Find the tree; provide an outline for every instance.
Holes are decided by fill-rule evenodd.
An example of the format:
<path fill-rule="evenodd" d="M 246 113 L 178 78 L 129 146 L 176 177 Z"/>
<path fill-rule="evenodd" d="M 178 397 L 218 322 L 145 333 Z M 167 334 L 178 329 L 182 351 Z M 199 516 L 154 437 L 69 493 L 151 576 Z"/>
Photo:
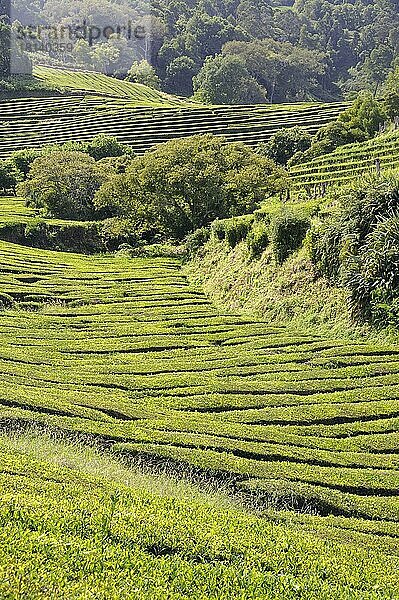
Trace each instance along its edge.
<path fill-rule="evenodd" d="M 387 115 L 383 106 L 373 97 L 371 93 L 364 92 L 360 94 L 352 106 L 340 115 L 339 120 L 347 124 L 353 135 L 355 141 L 360 141 L 372 137 L 378 131 L 380 126 L 386 119 Z"/>
<path fill-rule="evenodd" d="M 42 154 L 41 150 L 30 148 L 20 150 L 16 151 L 11 154 L 10 160 L 21 175 L 24 180 L 26 178 L 33 162 Z"/>
<path fill-rule="evenodd" d="M 285 128 L 276 132 L 267 143 L 259 144 L 258 151 L 261 155 L 266 156 L 273 160 L 277 163 L 282 165 L 286 165 L 291 157 L 298 152 L 304 152 L 311 146 L 312 140 L 312 136 L 305 130 L 299 127 L 294 127 L 290 128 Z"/>
<path fill-rule="evenodd" d="M 309 149 L 304 152 L 297 152 L 289 162 L 290 166 L 306 161 L 310 160 L 315 157 L 334 151 L 338 147 L 351 143 L 364 141 L 373 137 L 378 132 L 380 125 L 387 119 L 387 115 L 384 105 L 375 99 L 370 92 L 366 92 L 359 95 L 355 102 L 345 111 L 341 113 L 337 120 L 319 129 L 313 140 L 312 144 Z"/>
<path fill-rule="evenodd" d="M 133 149 L 129 146 L 118 141 L 116 137 L 99 134 L 90 142 L 86 143 L 85 153 L 86 152 L 97 161 L 105 158 L 126 156 L 133 157 L 134 153 Z"/>
<path fill-rule="evenodd" d="M 98 164 L 92 157 L 80 152 L 65 152 L 59 151 L 47 154 L 36 159 L 32 165 L 26 181 L 18 186 L 18 193 L 27 198 L 28 204 L 42 210 L 48 216 L 70 219 L 91 219 L 94 215 L 93 199 L 96 192 L 107 179 L 108 175 L 104 167 Z"/>
<path fill-rule="evenodd" d="M 266 102 L 267 95 L 266 90 L 262 88 L 250 74 L 241 58 L 237 56 L 230 56 L 216 55 L 218 56 L 206 58 L 204 65 L 198 75 L 193 78 L 193 85 L 195 96 L 198 100 L 216 104 L 239 104 L 262 103 Z"/>
<path fill-rule="evenodd" d="M 16 168 L 12 161 L 8 160 L 0 160 L 0 189 L 4 195 L 5 194 L 11 191 L 15 193 L 16 186 L 21 177 L 21 175 Z"/>
<path fill-rule="evenodd" d="M 158 146 L 155 150 L 133 160 L 126 172 L 111 179 L 102 186 L 94 200 L 98 209 L 108 212 L 108 216 L 118 216 L 122 218 L 130 218 L 151 224 L 162 234 L 180 239 L 189 233 L 210 223 L 217 218 L 224 218 L 249 212 L 258 207 L 263 199 L 279 190 L 286 185 L 286 172 L 269 159 L 259 156 L 243 144 L 226 144 L 225 139 L 210 135 L 200 135 L 178 140 L 174 140 Z"/>
<path fill-rule="evenodd" d="M 179 90 L 181 94 L 191 95 L 193 91 L 193 85 L 192 80 L 198 70 L 193 59 L 187 56 L 180 56 L 173 59 L 167 67 L 166 70 L 166 77 L 165 84 L 167 89 L 175 90 Z"/>
<path fill-rule="evenodd" d="M 134 62 L 128 72 L 126 79 L 131 82 L 147 85 L 149 87 L 158 90 L 161 88 L 161 82 L 153 66 L 149 64 L 147 60 L 143 60 Z"/>
<path fill-rule="evenodd" d="M 237 41 L 226 43 L 223 48 L 223 54 L 227 56 L 234 56 L 240 58 L 250 75 L 266 90 L 271 102 L 277 101 L 305 99 L 311 98 L 313 94 L 317 92 L 320 85 L 320 79 L 325 71 L 324 60 L 325 56 L 317 51 L 295 46 L 288 42 L 280 42 L 269 38 L 249 42 Z"/>

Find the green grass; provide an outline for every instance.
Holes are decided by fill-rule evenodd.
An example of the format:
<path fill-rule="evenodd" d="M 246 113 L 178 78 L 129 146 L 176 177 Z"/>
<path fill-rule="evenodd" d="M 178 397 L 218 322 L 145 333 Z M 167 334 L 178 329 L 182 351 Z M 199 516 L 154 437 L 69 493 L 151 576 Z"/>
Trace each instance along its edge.
<path fill-rule="evenodd" d="M 399 133 L 395 131 L 377 137 L 366 142 L 344 146 L 331 153 L 296 166 L 291 169 L 291 175 L 294 189 L 299 190 L 305 188 L 311 189 L 320 184 L 326 184 L 330 186 L 339 186 L 354 182 L 361 176 L 376 173 L 376 160 L 379 159 L 381 164 L 381 171 L 388 171 L 399 168 Z"/>

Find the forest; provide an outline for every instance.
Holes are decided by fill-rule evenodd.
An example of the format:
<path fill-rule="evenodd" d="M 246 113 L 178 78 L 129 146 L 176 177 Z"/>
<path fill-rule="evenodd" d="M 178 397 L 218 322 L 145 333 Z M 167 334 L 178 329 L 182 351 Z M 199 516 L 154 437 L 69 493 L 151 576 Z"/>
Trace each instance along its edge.
<path fill-rule="evenodd" d="M 349 2 L 337 0 L 296 0 L 293 4 L 289 1 L 237 0 L 192 0 L 155 0 L 149 3 L 144 1 L 78 0 L 71 11 L 69 2 L 49 0 L 32 2 L 27 6 L 25 0 L 14 0 L 11 12 L 12 28 L 36 25 L 75 27 L 84 22 L 97 27 L 106 35 L 93 40 L 79 33 L 70 45 L 50 44 L 44 53 L 39 44 L 28 47 L 29 60 L 38 63 L 83 67 L 123 78 L 129 74 L 130 80 L 148 84 L 174 94 L 194 97 L 202 102 L 239 104 L 307 100 L 335 100 L 354 97 L 359 90 L 367 90 L 377 95 L 386 76 L 397 65 L 399 53 L 399 24 L 398 3 L 394 0 L 353 0 Z M 141 23 L 146 33 L 145 39 L 129 39 L 116 28 Z M 3 45 L 5 27 L 3 23 Z"/>

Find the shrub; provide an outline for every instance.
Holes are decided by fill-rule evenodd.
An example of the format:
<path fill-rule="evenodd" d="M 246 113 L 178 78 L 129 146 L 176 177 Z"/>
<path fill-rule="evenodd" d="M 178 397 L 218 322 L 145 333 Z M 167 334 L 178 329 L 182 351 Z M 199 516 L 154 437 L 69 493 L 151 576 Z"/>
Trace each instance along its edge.
<path fill-rule="evenodd" d="M 313 228 L 309 235 L 311 257 L 320 274 L 325 275 L 336 284 L 345 285 L 350 292 L 350 305 L 355 319 L 368 321 L 378 325 L 394 324 L 396 317 L 397 298 L 399 297 L 399 180 L 394 178 L 370 178 L 348 190 L 341 192 L 336 210 L 326 219 L 325 223 Z"/>
<path fill-rule="evenodd" d="M 153 89 L 160 90 L 161 86 L 161 81 L 156 72 L 153 66 L 146 60 L 141 60 L 133 63 L 125 80 L 135 83 L 146 85 Z"/>
<path fill-rule="evenodd" d="M 18 192 L 27 198 L 28 204 L 42 210 L 48 216 L 70 219 L 92 219 L 95 213 L 93 199 L 96 192 L 107 179 L 109 173 L 91 157 L 81 152 L 54 152 L 37 158 L 33 163 L 26 181 L 18 186 Z"/>
<path fill-rule="evenodd" d="M 3 292 L 0 292 L 0 309 L 9 308 L 13 306 L 14 300 L 11 296 Z"/>
<path fill-rule="evenodd" d="M 211 233 L 211 229 L 208 227 L 202 227 L 204 228 L 197 229 L 194 233 L 190 234 L 186 237 L 185 244 L 186 250 L 189 255 L 191 255 L 198 251 L 201 247 L 205 245 L 210 238 Z"/>
<path fill-rule="evenodd" d="M 270 239 L 272 246 L 274 256 L 278 264 L 282 264 L 292 253 L 300 247 L 310 226 L 310 221 L 308 217 L 301 216 L 284 209 L 281 213 L 274 216 L 271 221 L 270 232 Z"/>
<path fill-rule="evenodd" d="M 15 192 L 18 182 L 21 178 L 21 174 L 16 168 L 12 161 L 8 160 L 0 160 L 0 190 L 5 194 L 8 192 L 16 193 Z"/>
<path fill-rule="evenodd" d="M 313 137 L 304 129 L 296 126 L 291 128 L 285 128 L 278 131 L 273 135 L 267 143 L 263 143 L 258 146 L 258 153 L 271 159 L 277 163 L 285 166 L 293 155 L 299 152 L 304 152 L 310 148 Z"/>
<path fill-rule="evenodd" d="M 116 137 L 100 134 L 91 141 L 86 144 L 86 152 L 97 161 L 106 158 L 113 158 L 126 156 L 132 158 L 135 156 L 133 149 L 129 146 L 118 141 Z"/>
<path fill-rule="evenodd" d="M 253 225 L 247 236 L 247 243 L 250 253 L 250 258 L 255 258 L 259 257 L 269 244 L 270 239 L 269 229 L 269 225 L 264 221 L 256 221 Z"/>
<path fill-rule="evenodd" d="M 243 217 L 238 217 L 224 221 L 225 237 L 230 248 L 234 248 L 238 243 L 244 240 L 247 236 L 250 230 L 253 219 L 252 215 L 247 215 Z"/>
<path fill-rule="evenodd" d="M 140 244 L 145 237 L 146 232 L 141 229 L 137 228 L 136 224 L 129 219 L 110 218 L 103 221 L 99 224 L 101 239 L 106 250 L 111 251 L 117 250 L 122 245 L 127 243 L 130 247 L 134 247 Z"/>
<path fill-rule="evenodd" d="M 351 306 L 356 317 L 371 320 L 378 325 L 399 324 L 399 313 L 397 312 L 399 295 L 399 212 L 378 223 L 373 229 L 355 255 L 351 256 L 347 263 L 344 281 L 351 292 Z"/>
<path fill-rule="evenodd" d="M 384 105 L 377 100 L 373 98 L 372 94 L 364 92 L 360 94 L 352 106 L 351 106 L 339 116 L 338 120 L 319 129 L 309 149 L 305 151 L 300 150 L 289 160 L 288 165 L 293 166 L 303 162 L 308 161 L 318 156 L 332 152 L 339 147 L 350 143 L 359 142 L 369 139 L 377 133 L 381 124 L 387 119 L 387 113 Z"/>
<path fill-rule="evenodd" d="M 212 223 L 211 228 L 211 233 L 220 241 L 224 240 L 226 236 L 225 225 L 224 221 L 222 220 L 217 219 Z"/>
<path fill-rule="evenodd" d="M 33 162 L 42 154 L 42 150 L 26 148 L 21 150 L 16 151 L 11 154 L 10 160 L 14 165 L 17 171 L 21 173 L 22 179 L 26 178 Z"/>

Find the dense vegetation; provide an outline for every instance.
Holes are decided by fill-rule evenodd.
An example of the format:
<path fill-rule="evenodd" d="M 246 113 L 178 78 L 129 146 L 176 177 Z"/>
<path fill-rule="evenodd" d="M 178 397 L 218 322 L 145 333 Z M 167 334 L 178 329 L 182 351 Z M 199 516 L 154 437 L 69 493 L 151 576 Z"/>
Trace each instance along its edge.
<path fill-rule="evenodd" d="M 399 179 L 385 168 L 394 164 L 399 97 L 395 72 L 382 84 L 383 102 L 364 91 L 350 107 L 316 105 L 207 108 L 142 86 L 145 73 L 156 89 L 166 84 L 163 76 L 141 63 L 130 70 L 128 83 L 98 75 L 41 69 L 41 77 L 70 92 L 49 98 L 4 101 L 7 122 L 0 170 L 0 232 L 0 428 L 0 485 L 1 505 L 0 596 L 22 598 L 194 598 L 395 599 L 398 592 L 399 482 L 398 443 Z M 319 50 L 316 30 L 312 49 L 283 40 L 231 39 L 194 76 L 197 102 L 230 100 L 211 96 L 216 74 L 241 72 L 234 99 L 243 102 L 241 84 L 266 98 L 266 88 L 242 57 L 261 65 L 266 47 L 309 66 Z M 379 17 L 375 4 L 369 32 L 369 44 Z M 199 491 L 197 485 L 226 489 L 216 495 Z M 288 19 L 306 9 L 298 4 L 285 10 Z M 300 95 L 306 95 L 309 82 L 302 72 Z M 276 74 L 272 92 L 278 97 L 282 84 Z M 285 92 L 297 85 L 295 78 L 287 76 Z M 274 19 L 280 11 L 275 5 L 268 14 Z M 334 92 L 326 79 L 323 94 Z M 220 303 L 218 310 L 204 291 Z M 206 23 L 215 27 L 214 15 Z"/>
<path fill-rule="evenodd" d="M 142 73 L 139 80 L 148 75 L 148 82 L 161 81 L 164 90 L 189 96 L 195 90 L 203 98 L 226 102 L 263 102 L 265 97 L 276 102 L 321 98 L 337 98 L 348 92 L 366 89 L 376 93 L 398 57 L 398 41 L 395 32 L 398 27 L 397 3 L 393 0 L 376 0 L 371 3 L 364 0 L 345 1 L 321 0 L 286 2 L 275 0 L 260 3 L 252 0 L 221 1 L 216 2 L 161 0 L 155 3 L 104 0 L 90 4 L 90 12 L 85 1 L 74 6 L 74 21 L 83 23 L 89 13 L 91 24 L 100 27 L 123 25 L 130 19 L 134 23 L 143 23 L 148 32 L 148 39 L 133 43 L 115 34 L 90 47 L 88 40 L 80 39 L 68 57 L 63 50 L 62 60 L 74 66 L 79 65 L 124 76 L 132 62 L 138 62 L 133 73 Z M 70 3 L 59 2 L 56 7 L 48 0 L 40 5 L 15 3 L 15 18 L 24 23 L 44 22 L 56 26 L 70 23 Z M 60 57 L 56 50 L 45 55 L 46 60 L 58 64 Z M 141 62 L 144 58 L 155 67 L 155 72 Z M 39 53 L 35 58 L 43 63 L 43 53 Z"/>

